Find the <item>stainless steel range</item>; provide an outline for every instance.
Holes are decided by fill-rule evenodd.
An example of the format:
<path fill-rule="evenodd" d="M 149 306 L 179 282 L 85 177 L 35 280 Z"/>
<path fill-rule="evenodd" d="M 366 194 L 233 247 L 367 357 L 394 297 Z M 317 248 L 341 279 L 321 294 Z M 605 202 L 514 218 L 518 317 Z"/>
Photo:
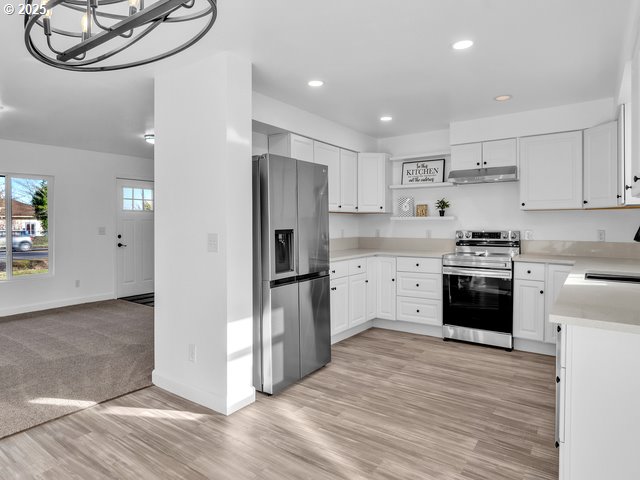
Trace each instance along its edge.
<path fill-rule="evenodd" d="M 512 330 L 513 326 L 513 257 L 520 253 L 520 231 L 456 231 L 456 252 L 443 256 L 443 335 L 445 339 L 453 339 L 502 347 L 511 350 L 513 346 Z"/>

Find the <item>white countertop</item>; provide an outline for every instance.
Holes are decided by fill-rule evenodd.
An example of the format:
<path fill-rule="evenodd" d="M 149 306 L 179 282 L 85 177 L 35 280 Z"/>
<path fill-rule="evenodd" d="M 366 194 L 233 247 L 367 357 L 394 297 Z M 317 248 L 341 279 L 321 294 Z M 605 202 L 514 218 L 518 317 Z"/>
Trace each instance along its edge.
<path fill-rule="evenodd" d="M 547 263 L 569 265 L 574 265 L 576 261 L 584 257 L 571 256 L 565 255 L 541 254 L 520 254 L 513 258 L 514 262 L 541 263 Z"/>
<path fill-rule="evenodd" d="M 640 275 L 640 260 L 630 259 L 595 258 L 575 257 L 575 264 L 569 276 L 561 289 L 557 299 L 550 313 L 549 322 L 607 329 L 640 334 L 640 284 L 625 283 L 612 281 L 592 280 L 585 280 L 585 273 L 590 272 L 629 274 Z"/>
<path fill-rule="evenodd" d="M 374 256 L 389 256 L 433 258 L 442 258 L 443 255 L 452 252 L 450 250 L 444 251 L 427 251 L 405 250 L 381 249 L 350 249 L 346 250 L 330 251 L 330 261 L 339 261 Z"/>

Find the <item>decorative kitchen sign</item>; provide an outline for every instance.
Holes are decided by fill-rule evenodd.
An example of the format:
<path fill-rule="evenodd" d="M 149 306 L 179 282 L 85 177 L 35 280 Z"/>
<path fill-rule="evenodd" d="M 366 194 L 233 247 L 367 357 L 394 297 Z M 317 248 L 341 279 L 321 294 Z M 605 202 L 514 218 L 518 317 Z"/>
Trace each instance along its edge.
<path fill-rule="evenodd" d="M 403 217 L 414 217 L 414 197 L 398 197 L 398 216 Z"/>
<path fill-rule="evenodd" d="M 444 182 L 444 171 L 445 159 L 437 159 L 435 160 L 424 160 L 420 161 L 404 162 L 402 166 L 402 184 L 404 185 L 438 183 Z"/>

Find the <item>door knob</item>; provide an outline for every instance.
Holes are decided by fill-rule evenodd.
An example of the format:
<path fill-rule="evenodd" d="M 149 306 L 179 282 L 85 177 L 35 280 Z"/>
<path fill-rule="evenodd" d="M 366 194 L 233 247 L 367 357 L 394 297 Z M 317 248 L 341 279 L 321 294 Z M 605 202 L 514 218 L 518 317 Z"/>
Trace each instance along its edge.
<path fill-rule="evenodd" d="M 118 243 L 117 245 L 119 248 L 126 247 L 128 246 L 126 244 Z"/>

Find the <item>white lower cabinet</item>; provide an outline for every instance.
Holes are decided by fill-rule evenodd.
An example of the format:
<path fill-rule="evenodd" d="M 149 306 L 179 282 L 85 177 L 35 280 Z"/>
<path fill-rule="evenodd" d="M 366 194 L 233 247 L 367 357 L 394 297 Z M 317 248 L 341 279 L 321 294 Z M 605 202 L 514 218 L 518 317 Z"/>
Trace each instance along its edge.
<path fill-rule="evenodd" d="M 370 257 L 366 259 L 367 268 L 366 293 L 366 301 L 367 305 L 366 310 L 366 314 L 367 320 L 372 320 L 377 317 L 377 288 L 378 266 L 379 262 L 377 257 Z"/>
<path fill-rule="evenodd" d="M 367 321 L 366 311 L 367 309 L 367 282 L 367 277 L 366 273 L 352 276 L 349 277 L 349 312 L 348 327 L 351 328 L 361 324 Z"/>
<path fill-rule="evenodd" d="M 378 264 L 377 307 L 377 317 L 383 319 L 392 320 L 396 320 L 396 257 L 378 257 Z"/>
<path fill-rule="evenodd" d="M 516 262 L 514 272 L 514 296 L 513 337 L 523 339 L 556 344 L 557 335 L 555 325 L 548 322 L 549 313 L 572 267 L 567 265 Z"/>
<path fill-rule="evenodd" d="M 331 323 L 331 334 L 334 335 L 347 330 L 349 321 L 349 281 L 348 277 L 343 277 L 341 278 L 330 280 L 330 301 Z"/>
<path fill-rule="evenodd" d="M 544 282 L 516 279 L 514 282 L 514 294 L 513 337 L 538 341 L 543 341 L 544 337 L 544 311 L 545 307 L 544 294 Z"/>
<path fill-rule="evenodd" d="M 544 341 L 550 343 L 556 343 L 557 337 L 557 326 L 549 322 L 549 313 L 557 298 L 560 291 L 571 271 L 571 266 L 565 265 L 550 265 L 547 266 L 545 292 L 545 298 L 546 302 L 544 320 Z"/>
<path fill-rule="evenodd" d="M 408 297 L 403 297 L 399 296 L 397 299 L 397 320 L 436 326 L 442 326 L 442 301 L 424 298 Z"/>

